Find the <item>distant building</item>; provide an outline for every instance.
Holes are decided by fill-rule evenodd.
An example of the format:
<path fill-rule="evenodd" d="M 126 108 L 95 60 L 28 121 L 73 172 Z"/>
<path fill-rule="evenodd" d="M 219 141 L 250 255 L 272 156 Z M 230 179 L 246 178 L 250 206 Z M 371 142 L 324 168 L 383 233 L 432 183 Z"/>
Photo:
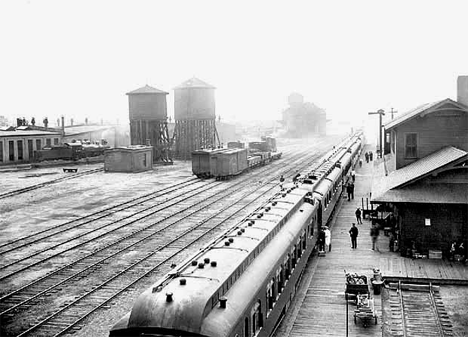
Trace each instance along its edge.
<path fill-rule="evenodd" d="M 300 138 L 309 135 L 318 134 L 322 135 L 326 133 L 326 112 L 314 104 L 309 102 L 304 102 L 303 96 L 297 93 L 293 93 L 288 98 L 289 108 L 283 111 L 283 123 L 288 135 L 292 137 Z"/>
<path fill-rule="evenodd" d="M 12 129 L 8 128 L 10 131 L 0 131 L 0 165 L 4 164 L 19 163 L 26 163 L 32 161 L 34 157 L 34 152 L 43 148 L 44 146 L 57 145 L 62 143 L 62 135 L 60 131 L 51 128 L 50 131 L 38 130 L 28 126 L 27 126 Z"/>
<path fill-rule="evenodd" d="M 468 244 L 468 107 L 461 102 L 446 99 L 433 103 L 428 103 L 410 111 L 385 125 L 387 152 L 384 157 L 387 175 L 373 181 L 371 202 L 391 209 L 394 215 L 400 249 L 403 255 L 415 250 L 426 255 L 429 250 L 441 250 L 446 256 L 452 242 L 464 243 L 465 255 Z"/>

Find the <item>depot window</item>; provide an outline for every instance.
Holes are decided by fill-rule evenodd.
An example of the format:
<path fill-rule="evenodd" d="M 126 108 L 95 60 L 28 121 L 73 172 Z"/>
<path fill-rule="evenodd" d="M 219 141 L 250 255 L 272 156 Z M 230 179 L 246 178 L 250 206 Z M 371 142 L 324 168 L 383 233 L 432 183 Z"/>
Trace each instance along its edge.
<path fill-rule="evenodd" d="M 415 133 L 409 133 L 405 134 L 405 158 L 417 158 L 417 134 Z"/>

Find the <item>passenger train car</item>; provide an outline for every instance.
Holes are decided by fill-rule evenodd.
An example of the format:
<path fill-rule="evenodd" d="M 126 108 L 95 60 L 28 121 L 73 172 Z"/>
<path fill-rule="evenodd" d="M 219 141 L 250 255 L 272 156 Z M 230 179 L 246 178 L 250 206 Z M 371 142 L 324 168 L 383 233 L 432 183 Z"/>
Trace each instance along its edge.
<path fill-rule="evenodd" d="M 341 194 L 341 183 L 360 153 L 361 135 L 355 135 L 322 158 L 321 162 L 305 174 L 298 184 L 292 184 L 280 191 L 257 210 L 167 274 L 139 296 L 130 312 L 111 329 L 110 336 L 197 336 L 235 337 L 270 336 L 278 325 L 290 305 L 308 259 L 315 247 L 317 230 L 329 220 L 337 200 Z"/>

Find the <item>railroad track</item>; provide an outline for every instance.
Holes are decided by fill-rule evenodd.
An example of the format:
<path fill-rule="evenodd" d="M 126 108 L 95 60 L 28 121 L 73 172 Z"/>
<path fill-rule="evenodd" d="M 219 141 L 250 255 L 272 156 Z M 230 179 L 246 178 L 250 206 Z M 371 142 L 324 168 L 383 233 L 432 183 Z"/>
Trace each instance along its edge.
<path fill-rule="evenodd" d="M 169 231 L 165 228 L 146 236 L 144 239 L 130 243 L 128 242 L 125 248 L 110 255 L 100 256 L 96 251 L 88 257 L 95 256 L 82 266 L 84 260 L 76 261 L 71 265 L 65 266 L 54 273 L 45 276 L 11 293 L 6 295 L 0 299 L 0 303 L 2 306 L 2 315 L 4 319 L 14 319 L 18 309 L 27 309 L 36 304 L 38 300 L 54 293 L 56 297 L 64 295 L 69 297 L 71 295 L 59 287 L 68 288 L 63 285 L 71 282 L 75 285 L 103 266 L 110 263 L 111 256 L 116 256 L 129 248 L 137 246 L 145 255 L 145 250 L 141 248 L 144 245 L 148 246 L 148 244 L 142 244 L 145 239 L 147 243 L 149 237 L 153 237 L 157 234 L 162 237 L 164 233 L 169 233 L 170 237 L 165 239 L 174 238 L 174 231 Z M 116 289 L 114 285 L 103 284 L 93 285 L 92 290 L 85 293 L 74 294 L 78 299 L 71 303 L 62 303 L 65 307 L 46 317 L 36 324 L 30 322 L 29 325 L 36 326 L 23 332 L 23 334 L 30 333 L 42 335 L 40 326 L 45 326 L 45 335 L 50 335 L 51 331 L 51 327 L 63 327 L 63 319 L 57 316 L 63 316 L 62 312 L 70 309 L 76 304 L 80 308 L 87 308 L 95 302 L 92 300 L 86 304 L 81 301 L 85 298 L 94 298 L 94 293 L 99 292 L 98 298 L 108 298 L 105 302 L 93 309 L 93 312 L 106 305 L 111 299 L 125 291 L 130 285 L 126 289 L 121 289 L 111 297 L 104 294 L 108 289 Z M 116 275 L 108 275 L 109 284 L 120 275 L 125 278 L 129 278 L 129 275 L 147 275 L 146 271 L 149 266 L 154 267 L 165 263 L 171 258 L 181 255 L 190 247 L 185 240 L 180 242 L 182 233 L 176 238 L 173 245 L 172 252 L 169 257 L 158 264 L 154 261 L 147 262 L 150 257 L 161 251 L 159 250 L 154 251 L 154 244 L 147 257 L 140 257 L 140 260 L 124 268 L 122 272 Z M 242 209 L 248 206 L 250 196 L 252 195 L 253 191 L 249 191 L 246 193 L 241 194 L 237 201 L 229 199 L 226 195 L 213 199 L 213 203 L 220 203 L 222 199 L 229 200 L 227 210 L 242 202 L 246 205 L 232 213 L 229 217 L 223 216 L 224 221 L 220 221 L 218 212 L 210 217 L 217 220 L 218 225 L 205 230 L 202 235 L 198 236 L 194 242 L 207 238 L 207 234 L 211 232 L 216 232 L 217 228 L 225 223 L 230 218 L 242 212 Z M 261 186 L 267 186 L 269 191 L 277 186 L 270 183 L 278 178 L 275 177 L 263 182 Z M 174 223 L 181 225 L 182 221 L 193 217 L 194 211 Z M 71 323 L 67 321 L 67 332 L 72 327 L 77 325 L 79 322 Z M 190 227 L 182 234 L 194 233 L 196 228 Z M 67 317 L 80 317 L 75 313 L 71 314 L 63 314 Z M 252 185 L 251 179 L 246 178 L 244 183 Z M 253 188 L 258 191 L 262 187 L 253 185 Z M 197 228 L 203 227 L 204 223 L 204 219 Z M 278 170 L 268 165 L 266 171 L 270 169 Z M 228 190 L 228 194 L 234 195 L 233 190 Z M 121 279 L 116 284 L 125 284 Z M 113 268 L 115 274 L 115 270 L 122 270 L 119 265 L 119 268 Z M 200 210 L 206 208 L 206 205 L 200 206 Z M 80 318 L 81 322 L 89 313 Z M 148 273 L 152 273 L 156 269 L 152 268 Z M 195 205 L 191 205 L 187 208 L 193 208 Z M 146 267 L 142 269 L 140 265 L 145 265 Z M 239 186 L 239 179 L 235 181 Z M 259 176 L 263 173 L 259 171 Z M 293 162 L 292 165 L 298 164 Z M 241 186 L 238 190 L 242 190 Z M 159 258 L 162 256 L 157 254 Z M 131 267 L 135 265 L 139 267 Z M 40 316 L 44 316 L 43 312 Z"/>
<path fill-rule="evenodd" d="M 439 292 L 439 288 L 430 284 L 426 285 L 403 284 L 400 282 L 390 284 L 390 295 L 389 299 L 391 314 L 391 323 L 390 327 L 392 336 L 415 337 L 440 337 L 453 336 L 452 325 L 445 309 Z"/>
<path fill-rule="evenodd" d="M 44 187 L 53 184 L 64 181 L 69 180 L 88 175 L 104 171 L 103 167 L 102 168 L 94 169 L 71 174 L 55 179 L 23 188 L 4 193 L 0 194 L 0 199 L 11 197 L 24 193 Z"/>

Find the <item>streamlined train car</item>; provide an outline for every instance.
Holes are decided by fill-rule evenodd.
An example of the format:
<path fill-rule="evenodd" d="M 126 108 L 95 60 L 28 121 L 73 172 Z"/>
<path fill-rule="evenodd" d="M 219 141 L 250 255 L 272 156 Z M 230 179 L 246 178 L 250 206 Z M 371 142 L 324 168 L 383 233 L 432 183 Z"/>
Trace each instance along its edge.
<path fill-rule="evenodd" d="M 275 194 L 271 199 L 232 228 L 174 269 L 139 296 L 130 312 L 121 319 L 110 331 L 110 336 L 196 336 L 237 337 L 270 336 L 286 312 L 296 291 L 297 284 L 316 243 L 316 233 L 320 226 L 328 221 L 332 214 L 334 205 L 341 194 L 340 184 L 343 170 L 337 163 L 341 158 L 335 151 L 305 175 L 297 186 L 293 185 Z M 347 150 L 360 139 L 353 138 L 345 144 Z"/>

